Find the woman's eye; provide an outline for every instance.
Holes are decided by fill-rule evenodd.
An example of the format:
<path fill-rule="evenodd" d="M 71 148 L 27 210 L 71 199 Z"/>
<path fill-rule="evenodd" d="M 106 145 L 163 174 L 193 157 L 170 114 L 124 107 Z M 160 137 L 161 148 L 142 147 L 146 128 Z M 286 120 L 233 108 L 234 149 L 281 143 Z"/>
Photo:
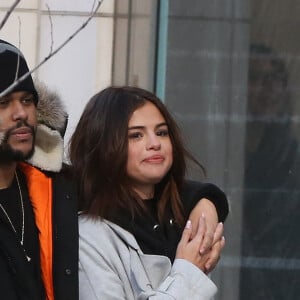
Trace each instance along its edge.
<path fill-rule="evenodd" d="M 129 134 L 129 139 L 138 139 L 142 137 L 143 136 L 142 133 L 138 132 L 134 132 Z"/>
<path fill-rule="evenodd" d="M 157 133 L 157 136 L 162 136 L 162 137 L 170 135 L 169 134 L 169 133 L 167 129 L 163 129 L 165 130 L 161 130 L 157 131 L 156 135 Z"/>

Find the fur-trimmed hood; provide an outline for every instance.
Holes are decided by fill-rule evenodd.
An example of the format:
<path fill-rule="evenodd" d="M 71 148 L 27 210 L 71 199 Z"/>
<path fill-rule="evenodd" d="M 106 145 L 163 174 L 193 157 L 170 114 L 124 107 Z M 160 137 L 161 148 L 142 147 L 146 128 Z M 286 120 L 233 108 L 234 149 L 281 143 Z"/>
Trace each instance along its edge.
<path fill-rule="evenodd" d="M 64 155 L 64 144 L 63 140 L 68 120 L 68 115 L 62 101 L 57 93 L 48 89 L 46 85 L 39 81 L 35 81 L 35 85 L 39 98 L 37 109 L 37 115 L 38 123 L 37 127 L 34 154 L 28 162 L 28 163 L 41 169 L 41 170 L 58 172 L 61 169 Z"/>

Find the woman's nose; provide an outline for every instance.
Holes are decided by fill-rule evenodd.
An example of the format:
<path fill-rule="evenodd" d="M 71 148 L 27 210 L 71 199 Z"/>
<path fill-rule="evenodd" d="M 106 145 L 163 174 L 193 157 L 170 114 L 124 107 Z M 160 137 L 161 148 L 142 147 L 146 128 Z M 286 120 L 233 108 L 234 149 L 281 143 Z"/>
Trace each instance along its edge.
<path fill-rule="evenodd" d="M 148 139 L 147 150 L 160 150 L 161 146 L 161 142 L 159 138 L 156 134 L 151 134 L 153 135 L 150 135 Z"/>

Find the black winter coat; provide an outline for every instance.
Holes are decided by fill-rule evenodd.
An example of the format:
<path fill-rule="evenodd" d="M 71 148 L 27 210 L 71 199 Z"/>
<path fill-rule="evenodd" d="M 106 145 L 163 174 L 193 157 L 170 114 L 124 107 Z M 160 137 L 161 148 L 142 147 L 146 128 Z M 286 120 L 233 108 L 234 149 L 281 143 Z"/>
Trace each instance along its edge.
<path fill-rule="evenodd" d="M 66 174 L 50 172 L 46 175 L 52 178 L 53 206 L 52 210 L 53 254 L 52 262 L 53 270 L 53 278 L 54 294 L 55 300 L 72 300 L 78 299 L 78 232 L 77 209 L 77 200 L 75 186 L 70 179 L 67 178 Z M 31 277 L 25 255 L 14 233 L 4 221 L 0 219 L 0 299 L 11 300 L 40 300 L 41 296 L 36 285 Z"/>

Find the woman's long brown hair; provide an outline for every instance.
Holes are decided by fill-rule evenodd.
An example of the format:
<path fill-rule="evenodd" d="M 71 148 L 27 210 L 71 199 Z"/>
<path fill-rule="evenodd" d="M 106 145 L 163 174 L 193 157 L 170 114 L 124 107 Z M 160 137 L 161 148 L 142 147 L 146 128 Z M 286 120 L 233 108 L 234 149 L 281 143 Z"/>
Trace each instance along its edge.
<path fill-rule="evenodd" d="M 78 181 L 80 205 L 83 212 L 91 216 L 99 216 L 109 220 L 113 220 L 117 211 L 127 209 L 133 217 L 137 213 L 141 212 L 144 206 L 143 201 L 133 189 L 127 173 L 128 139 L 128 123 L 134 111 L 148 101 L 154 104 L 161 113 L 167 124 L 173 150 L 173 163 L 171 168 L 164 178 L 155 188 L 155 195 L 158 199 L 158 218 L 160 223 L 164 223 L 168 210 L 171 210 L 177 222 L 182 225 L 184 221 L 184 215 L 179 193 L 182 187 L 186 169 L 186 157 L 197 163 L 184 147 L 179 128 L 163 103 L 152 93 L 143 89 L 135 87 L 108 87 L 92 97 L 86 106 L 77 126 L 70 140 L 70 158 L 75 177 Z"/>

